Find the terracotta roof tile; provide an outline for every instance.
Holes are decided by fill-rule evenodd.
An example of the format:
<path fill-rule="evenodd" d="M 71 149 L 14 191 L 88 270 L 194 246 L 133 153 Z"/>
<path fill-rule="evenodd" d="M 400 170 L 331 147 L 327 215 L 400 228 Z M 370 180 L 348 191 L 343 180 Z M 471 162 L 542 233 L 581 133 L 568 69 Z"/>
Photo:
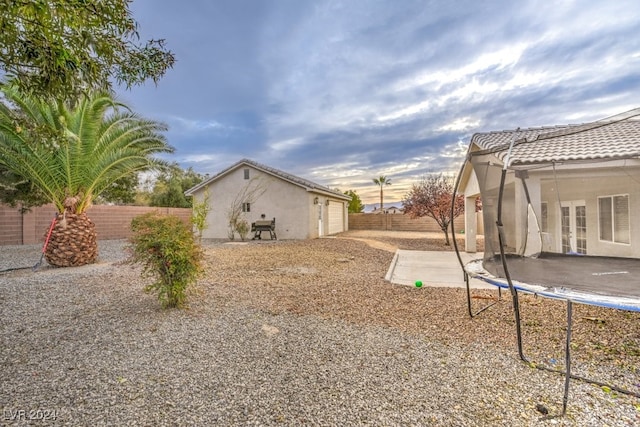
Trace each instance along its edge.
<path fill-rule="evenodd" d="M 496 156 L 502 160 L 506 157 L 509 145 L 515 137 L 515 142 L 511 157 L 511 165 L 558 162 L 573 160 L 589 160 L 640 157 L 640 120 L 633 120 L 629 119 L 621 121 L 603 121 L 583 124 L 510 130 L 474 134 L 471 141 L 484 150 L 495 151 Z"/>

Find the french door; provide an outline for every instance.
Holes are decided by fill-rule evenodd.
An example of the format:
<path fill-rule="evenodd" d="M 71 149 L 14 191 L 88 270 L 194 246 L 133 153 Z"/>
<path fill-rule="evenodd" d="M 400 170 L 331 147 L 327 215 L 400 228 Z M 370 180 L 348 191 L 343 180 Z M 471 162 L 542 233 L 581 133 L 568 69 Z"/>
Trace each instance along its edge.
<path fill-rule="evenodd" d="M 587 237 L 586 214 L 586 207 L 584 201 L 572 201 L 561 203 L 561 245 L 562 253 L 572 253 L 587 254 Z"/>

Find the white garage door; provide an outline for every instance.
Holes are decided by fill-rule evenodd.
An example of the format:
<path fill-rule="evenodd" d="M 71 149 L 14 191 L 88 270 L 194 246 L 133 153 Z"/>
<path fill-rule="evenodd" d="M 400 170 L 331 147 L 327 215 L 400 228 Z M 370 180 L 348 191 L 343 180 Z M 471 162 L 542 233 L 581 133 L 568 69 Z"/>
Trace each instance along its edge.
<path fill-rule="evenodd" d="M 343 203 L 340 202 L 330 201 L 328 211 L 328 233 L 333 234 L 338 233 L 344 231 L 344 224 Z"/>

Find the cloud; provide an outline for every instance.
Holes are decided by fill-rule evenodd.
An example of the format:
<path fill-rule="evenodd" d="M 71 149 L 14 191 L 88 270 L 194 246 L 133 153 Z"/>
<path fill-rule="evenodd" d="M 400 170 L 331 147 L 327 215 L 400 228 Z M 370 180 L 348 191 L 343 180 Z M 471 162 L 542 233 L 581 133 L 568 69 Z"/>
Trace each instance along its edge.
<path fill-rule="evenodd" d="M 202 173 L 214 173 L 245 156 L 334 188 L 357 190 L 365 202 L 376 202 L 379 193 L 371 180 L 382 173 L 390 176 L 394 184 L 384 191 L 392 202 L 398 200 L 425 173 L 458 170 L 471 135 L 476 132 L 591 121 L 636 107 L 640 88 L 640 10 L 634 0 L 541 2 L 535 1 L 436 1 L 426 4 L 422 0 L 390 1 L 321 1 L 267 0 L 261 2 L 222 0 L 213 4 L 204 0 L 181 3 L 138 0 L 131 5 L 143 35 L 167 39 L 168 46 L 175 50 L 179 62 L 157 86 L 147 85 L 123 94 L 141 114 L 169 122 L 169 140 L 176 148 L 174 158 L 186 167 L 192 166 Z"/>
<path fill-rule="evenodd" d="M 204 120 L 190 119 L 181 117 L 171 116 L 171 121 L 175 123 L 180 131 L 195 132 L 210 130 L 216 130 L 221 131 L 232 130 L 235 128 L 232 126 L 227 126 L 215 120 Z"/>
<path fill-rule="evenodd" d="M 438 131 L 467 131 L 471 129 L 477 128 L 480 123 L 479 119 L 475 119 L 470 117 L 460 117 L 462 118 L 457 118 L 450 122 L 445 124 L 438 129 Z"/>
<path fill-rule="evenodd" d="M 290 139 L 273 142 L 268 145 L 270 149 L 277 151 L 286 151 L 299 146 L 303 145 L 304 141 L 302 138 L 290 138 Z"/>

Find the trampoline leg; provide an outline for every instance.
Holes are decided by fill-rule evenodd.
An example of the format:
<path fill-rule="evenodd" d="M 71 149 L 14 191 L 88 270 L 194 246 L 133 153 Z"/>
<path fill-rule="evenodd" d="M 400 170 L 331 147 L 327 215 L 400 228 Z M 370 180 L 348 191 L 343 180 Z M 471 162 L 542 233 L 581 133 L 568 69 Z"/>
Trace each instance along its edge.
<path fill-rule="evenodd" d="M 565 361 L 566 369 L 563 371 L 559 371 L 540 364 L 532 363 L 524 354 L 522 347 L 522 340 L 520 324 L 520 318 L 517 291 L 514 290 L 514 311 L 516 319 L 516 327 L 518 343 L 518 348 L 521 360 L 533 366 L 537 369 L 551 372 L 565 374 L 565 379 L 562 412 L 559 416 L 565 416 L 568 404 L 570 381 L 572 378 L 602 387 L 606 387 L 617 392 L 628 395 L 640 398 L 640 393 L 619 387 L 614 385 L 577 375 L 571 373 L 571 345 L 572 323 L 572 310 L 573 306 L 571 300 L 567 300 L 567 329 L 565 345 Z M 558 416 L 549 416 L 542 419 L 554 418 Z"/>
<path fill-rule="evenodd" d="M 531 363 L 529 359 L 524 355 L 522 339 L 522 333 L 520 312 L 518 291 L 512 286 L 510 286 L 512 297 L 516 328 L 517 344 L 519 356 L 521 360 L 527 363 Z"/>
<path fill-rule="evenodd" d="M 474 315 L 472 311 L 470 290 L 469 277 L 465 270 L 464 274 L 464 278 L 466 287 L 467 295 L 467 299 L 468 311 L 469 314 L 473 319 Z"/>
<path fill-rule="evenodd" d="M 467 300 L 468 312 L 471 318 L 476 316 L 491 307 L 496 304 L 502 299 L 501 288 L 498 288 L 498 299 L 495 301 L 483 307 L 474 313 L 472 309 L 471 293 L 470 288 L 470 284 L 469 275 L 464 271 L 464 278 L 466 286 Z"/>

